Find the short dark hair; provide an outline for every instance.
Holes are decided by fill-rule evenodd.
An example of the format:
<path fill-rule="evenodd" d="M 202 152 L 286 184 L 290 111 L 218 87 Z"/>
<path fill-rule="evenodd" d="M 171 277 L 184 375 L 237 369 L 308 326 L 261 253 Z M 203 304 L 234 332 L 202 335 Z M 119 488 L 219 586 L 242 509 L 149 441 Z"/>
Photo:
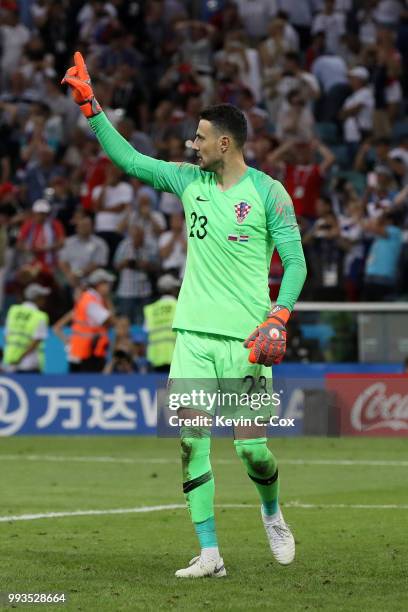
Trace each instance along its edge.
<path fill-rule="evenodd" d="M 200 118 L 211 122 L 217 130 L 226 132 L 230 134 L 239 148 L 243 148 L 247 137 L 247 122 L 244 114 L 240 109 L 233 105 L 229 104 L 219 104 L 208 107 L 201 112 Z"/>

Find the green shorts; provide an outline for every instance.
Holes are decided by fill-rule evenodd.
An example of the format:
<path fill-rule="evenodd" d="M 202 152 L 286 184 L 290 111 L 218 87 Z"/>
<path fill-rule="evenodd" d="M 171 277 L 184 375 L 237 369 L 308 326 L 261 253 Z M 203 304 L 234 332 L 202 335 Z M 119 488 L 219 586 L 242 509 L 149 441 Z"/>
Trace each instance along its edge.
<path fill-rule="evenodd" d="M 257 417 L 268 419 L 274 414 L 274 408 L 280 401 L 273 397 L 272 378 L 272 368 L 258 364 L 252 364 L 248 361 L 249 351 L 243 345 L 243 340 L 218 335 L 178 330 L 169 376 L 168 396 L 170 409 L 175 410 L 180 407 L 203 411 L 212 416 L 216 414 L 234 418 L 241 417 L 253 420 Z"/>

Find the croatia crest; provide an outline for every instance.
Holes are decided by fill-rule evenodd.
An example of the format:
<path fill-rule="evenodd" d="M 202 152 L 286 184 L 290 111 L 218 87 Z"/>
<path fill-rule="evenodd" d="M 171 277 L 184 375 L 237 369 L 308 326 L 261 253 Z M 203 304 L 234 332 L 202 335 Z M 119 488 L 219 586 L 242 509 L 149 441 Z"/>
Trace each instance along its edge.
<path fill-rule="evenodd" d="M 244 223 L 243 222 L 248 215 L 251 209 L 251 205 L 244 201 L 242 201 L 237 204 L 234 207 L 235 212 L 238 224 Z"/>

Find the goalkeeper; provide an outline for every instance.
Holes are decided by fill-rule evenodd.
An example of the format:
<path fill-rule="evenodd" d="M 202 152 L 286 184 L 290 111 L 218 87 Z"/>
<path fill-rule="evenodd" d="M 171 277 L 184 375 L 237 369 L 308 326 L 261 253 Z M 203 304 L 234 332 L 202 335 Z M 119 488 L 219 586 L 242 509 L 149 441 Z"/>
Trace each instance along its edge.
<path fill-rule="evenodd" d="M 170 373 L 170 382 L 193 380 L 233 380 L 249 381 L 271 389 L 271 365 L 281 362 L 286 348 L 286 324 L 305 280 L 306 268 L 299 232 L 290 197 L 279 182 L 245 164 L 243 150 L 247 132 L 246 118 L 237 107 L 223 104 L 210 107 L 202 112 L 193 145 L 199 165 L 169 163 L 140 154 L 114 129 L 94 97 L 89 76 L 82 55 L 78 52 L 74 55 L 75 65 L 68 70 L 62 82 L 70 86 L 75 101 L 80 107 L 106 153 L 126 174 L 133 176 L 159 190 L 176 194 L 183 203 L 187 227 L 188 249 L 186 269 L 173 324 L 177 337 Z M 226 570 L 218 548 L 214 516 L 214 482 L 210 461 L 210 437 L 197 428 L 183 426 L 181 430 L 183 489 L 201 548 L 200 555 L 192 559 L 187 567 L 176 572 L 177 577 L 226 576 Z M 273 555 L 280 564 L 287 565 L 293 561 L 295 554 L 294 538 L 283 517 L 278 503 L 279 481 L 277 460 L 268 447 L 264 427 L 252 425 L 234 427 L 235 448 L 260 496 L 262 519 Z M 268 275 L 271 256 L 276 246 L 285 268 L 276 307 L 271 310 L 268 287 Z M 180 419 L 202 414 L 188 406 L 178 410 Z"/>

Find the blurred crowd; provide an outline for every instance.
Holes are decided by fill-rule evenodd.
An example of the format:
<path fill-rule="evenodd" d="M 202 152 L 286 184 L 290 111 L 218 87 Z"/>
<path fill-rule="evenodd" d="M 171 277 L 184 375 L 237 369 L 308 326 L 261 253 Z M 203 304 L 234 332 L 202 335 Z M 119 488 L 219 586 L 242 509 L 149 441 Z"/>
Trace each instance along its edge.
<path fill-rule="evenodd" d="M 102 267 L 115 273 L 115 310 L 131 322 L 142 325 L 143 307 L 157 297 L 157 279 L 166 272 L 177 279 L 183 276 L 186 254 L 186 233 L 181 203 L 173 194 L 161 194 L 120 172 L 108 159 L 60 81 L 78 48 L 85 55 L 96 97 L 119 132 L 144 154 L 172 161 L 194 161 L 191 145 L 201 109 L 210 103 L 229 102 L 238 105 L 246 114 L 250 135 L 245 150 L 247 163 L 282 181 L 292 197 L 301 229 L 309 273 L 301 300 L 395 300 L 408 298 L 408 126 L 406 115 L 408 32 L 408 0 L 113 0 L 109 3 L 98 0 L 1 0 L 0 7 L 0 307 L 4 315 L 10 304 L 20 301 L 26 286 L 35 281 L 52 289 L 47 306 L 52 323 L 72 307 L 75 295 L 91 272 Z M 276 297 L 283 271 L 276 253 L 270 271 L 271 298 Z"/>

